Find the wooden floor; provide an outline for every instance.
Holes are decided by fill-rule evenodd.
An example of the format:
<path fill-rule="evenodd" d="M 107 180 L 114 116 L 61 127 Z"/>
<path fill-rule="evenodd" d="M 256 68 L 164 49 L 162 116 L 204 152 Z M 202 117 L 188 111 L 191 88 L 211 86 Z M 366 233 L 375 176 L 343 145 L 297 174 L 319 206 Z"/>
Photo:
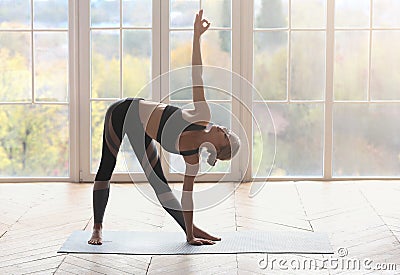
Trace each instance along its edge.
<path fill-rule="evenodd" d="M 0 184 L 0 274 L 24 274 L 28 273 L 47 274 L 276 274 L 344 274 L 353 273 L 347 268 L 312 271 L 306 270 L 296 271 L 287 263 L 314 259 L 319 267 L 328 258 L 341 259 L 338 254 L 332 255 L 268 255 L 268 259 L 277 261 L 286 260 L 287 270 L 282 270 L 276 264 L 273 270 L 269 266 L 262 270 L 257 263 L 266 255 L 258 254 L 136 256 L 112 255 L 56 254 L 57 250 L 74 230 L 90 230 L 92 226 L 92 184 L 56 183 L 39 183 L 19 184 Z M 359 182 L 283 182 L 267 183 L 261 192 L 254 198 L 248 198 L 249 184 L 241 184 L 234 194 L 226 200 L 213 208 L 195 214 L 195 223 L 200 227 L 210 232 L 242 230 L 258 230 L 273 231 L 302 230 L 327 232 L 334 249 L 347 248 L 348 254 L 345 258 L 362 260 L 369 258 L 372 262 L 372 268 L 377 264 L 387 264 L 385 268 L 394 268 L 389 264 L 397 264 L 396 271 L 379 272 L 375 270 L 357 271 L 353 274 L 400 274 L 400 182 L 392 181 L 363 181 Z M 104 225 L 106 230 L 175 231 L 181 230 L 171 217 L 159 206 L 145 199 L 132 184 L 112 184 L 110 198 Z M 179 183 L 173 188 L 180 188 Z"/>

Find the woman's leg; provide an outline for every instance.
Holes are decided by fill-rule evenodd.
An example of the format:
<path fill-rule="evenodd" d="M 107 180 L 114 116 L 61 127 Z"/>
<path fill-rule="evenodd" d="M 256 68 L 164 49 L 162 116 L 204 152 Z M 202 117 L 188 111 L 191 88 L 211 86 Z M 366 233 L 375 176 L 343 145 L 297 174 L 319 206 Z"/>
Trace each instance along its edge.
<path fill-rule="evenodd" d="M 89 241 L 90 244 L 102 244 L 101 235 L 102 223 L 109 196 L 110 184 L 110 179 L 115 168 L 117 156 L 122 140 L 122 128 L 129 102 L 120 100 L 112 104 L 107 110 L 105 117 L 103 133 L 102 153 L 99 167 L 95 179 L 93 189 L 93 202 L 94 224 L 92 237 Z"/>
<path fill-rule="evenodd" d="M 163 173 L 163 172 L 155 141 L 153 139 L 143 132 L 145 136 L 144 141 L 144 148 L 143 145 L 143 139 L 138 138 L 138 136 L 133 134 L 127 133 L 130 142 L 143 169 L 147 178 L 163 208 L 172 216 L 186 233 L 186 229 L 181 205 L 174 195 Z M 142 140 L 140 145 L 138 141 Z"/>

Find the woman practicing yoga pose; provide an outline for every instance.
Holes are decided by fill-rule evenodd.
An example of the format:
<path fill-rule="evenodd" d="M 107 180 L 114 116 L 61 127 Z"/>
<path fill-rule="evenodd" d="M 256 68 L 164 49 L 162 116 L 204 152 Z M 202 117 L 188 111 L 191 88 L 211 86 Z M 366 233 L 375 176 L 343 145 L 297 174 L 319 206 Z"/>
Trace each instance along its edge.
<path fill-rule="evenodd" d="M 210 24 L 206 19 L 201 19 L 204 11 L 200 10 L 196 17 L 194 24 L 193 50 L 192 57 L 192 73 L 194 109 L 181 109 L 174 106 L 161 103 L 148 101 L 141 98 L 130 98 L 122 99 L 112 104 L 108 109 L 105 116 L 101 162 L 95 178 L 93 190 L 93 199 L 94 221 L 93 232 L 89 244 L 102 245 L 102 222 L 109 195 L 110 181 L 122 139 L 126 134 L 151 186 L 154 190 L 162 206 L 178 223 L 186 233 L 187 242 L 193 245 L 212 244 L 221 239 L 210 235 L 193 224 L 193 201 L 192 194 L 194 181 L 199 169 L 199 151 L 201 147 L 205 147 L 210 154 L 207 161 L 210 165 L 215 165 L 216 159 L 229 160 L 238 152 L 240 141 L 237 135 L 223 127 L 216 125 L 206 128 L 210 123 L 211 114 L 204 95 L 202 75 L 202 64 L 200 48 L 200 36 L 209 28 Z M 160 143 L 163 148 L 169 152 L 182 155 L 186 164 L 181 202 L 182 206 L 173 194 L 163 173 L 155 142 Z"/>

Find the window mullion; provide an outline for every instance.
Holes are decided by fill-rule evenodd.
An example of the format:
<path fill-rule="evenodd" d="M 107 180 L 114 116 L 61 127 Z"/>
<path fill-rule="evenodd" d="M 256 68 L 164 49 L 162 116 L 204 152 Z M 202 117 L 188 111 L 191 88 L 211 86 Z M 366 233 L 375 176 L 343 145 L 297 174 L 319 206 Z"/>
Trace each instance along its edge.
<path fill-rule="evenodd" d="M 335 5 L 335 0 L 327 0 L 327 19 L 326 54 L 326 82 L 325 115 L 324 156 L 324 174 L 323 172 L 324 179 L 332 179 L 332 167 L 333 137 L 333 108 L 334 66 L 334 58 L 335 32 L 334 27 Z"/>

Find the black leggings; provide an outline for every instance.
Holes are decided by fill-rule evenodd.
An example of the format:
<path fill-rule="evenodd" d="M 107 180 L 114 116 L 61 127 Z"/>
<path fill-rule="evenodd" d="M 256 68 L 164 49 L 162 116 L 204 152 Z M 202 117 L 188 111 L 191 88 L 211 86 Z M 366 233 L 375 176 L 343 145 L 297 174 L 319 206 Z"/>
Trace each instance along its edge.
<path fill-rule="evenodd" d="M 159 157 L 156 146 L 156 141 L 146 134 L 139 116 L 139 101 L 143 98 L 126 98 L 113 103 L 107 110 L 105 117 L 103 135 L 102 153 L 100 165 L 96 175 L 93 190 L 94 223 L 102 223 L 105 210 L 108 201 L 110 184 L 109 182 L 116 164 L 117 155 L 124 135 L 127 134 L 130 143 L 141 165 L 150 184 L 154 190 L 162 206 L 178 223 L 185 232 L 186 232 L 182 208 L 180 203 L 173 194 L 163 173 Z"/>

